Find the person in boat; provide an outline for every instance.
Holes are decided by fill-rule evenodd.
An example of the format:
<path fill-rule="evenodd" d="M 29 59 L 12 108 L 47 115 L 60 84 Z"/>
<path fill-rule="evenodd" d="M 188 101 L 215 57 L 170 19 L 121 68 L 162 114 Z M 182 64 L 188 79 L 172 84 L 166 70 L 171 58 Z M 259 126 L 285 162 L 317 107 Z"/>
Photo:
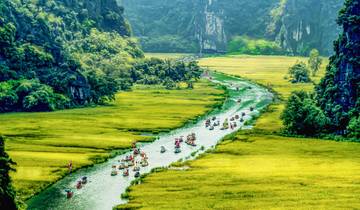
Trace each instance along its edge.
<path fill-rule="evenodd" d="M 175 153 L 180 153 L 181 151 L 181 149 L 179 148 L 175 148 L 175 152 L 174 150 Z"/>
<path fill-rule="evenodd" d="M 128 163 L 128 167 L 131 167 L 135 165 L 134 160 L 133 161 L 129 161 Z"/>
<path fill-rule="evenodd" d="M 240 122 L 244 122 L 244 119 L 242 118 L 241 117 Z"/>
<path fill-rule="evenodd" d="M 133 171 L 140 171 L 140 167 L 136 165 L 135 167 L 134 165 Z"/>
<path fill-rule="evenodd" d="M 111 176 L 115 176 L 119 173 L 115 170 L 112 170 L 111 172 Z"/>
<path fill-rule="evenodd" d="M 86 184 L 87 182 L 87 177 L 85 176 L 84 175 L 81 179 L 82 184 Z"/>
<path fill-rule="evenodd" d="M 254 111 L 254 107 L 250 107 L 250 110 L 251 112 Z"/>
<path fill-rule="evenodd" d="M 176 148 L 180 148 L 180 142 L 177 142 L 175 146 Z"/>
<path fill-rule="evenodd" d="M 212 121 L 215 121 L 216 119 L 215 115 L 212 119 Z"/>
<path fill-rule="evenodd" d="M 72 198 L 74 193 L 71 189 L 65 189 L 66 195 L 68 199 Z"/>
<path fill-rule="evenodd" d="M 123 163 L 121 163 L 118 168 L 120 170 L 121 170 L 125 169 L 125 164 Z"/>
<path fill-rule="evenodd" d="M 129 161 L 134 161 L 134 158 L 131 154 L 129 157 Z"/>
<path fill-rule="evenodd" d="M 161 150 L 160 151 L 161 153 L 165 153 L 166 152 L 166 148 L 163 146 L 161 146 Z"/>
<path fill-rule="evenodd" d="M 246 115 L 245 112 L 242 112 L 242 117 L 244 117 Z"/>
<path fill-rule="evenodd" d="M 209 130 L 214 130 L 214 126 L 210 126 Z"/>
<path fill-rule="evenodd" d="M 184 141 L 183 136 L 180 136 L 179 141 L 180 143 Z"/>
<path fill-rule="evenodd" d="M 127 169 L 123 171 L 123 175 L 124 177 L 129 176 L 129 170 Z"/>
<path fill-rule="evenodd" d="M 140 177 L 140 173 L 141 172 L 137 171 L 134 176 L 135 178 L 139 178 Z"/>
<path fill-rule="evenodd" d="M 68 164 L 68 169 L 69 173 L 71 173 L 73 168 L 73 164 L 71 159 Z"/>
<path fill-rule="evenodd" d="M 80 180 L 78 181 L 77 182 L 76 187 L 77 189 L 81 189 L 82 187 L 82 181 Z"/>
<path fill-rule="evenodd" d="M 148 166 L 148 161 L 145 159 L 144 158 L 141 162 L 141 166 L 144 167 Z"/>

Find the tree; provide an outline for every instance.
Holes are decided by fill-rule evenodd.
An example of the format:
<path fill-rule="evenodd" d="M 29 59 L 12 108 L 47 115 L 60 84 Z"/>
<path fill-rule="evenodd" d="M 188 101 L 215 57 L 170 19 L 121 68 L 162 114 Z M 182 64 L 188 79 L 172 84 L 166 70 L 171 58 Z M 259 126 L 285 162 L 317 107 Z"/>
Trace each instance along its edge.
<path fill-rule="evenodd" d="M 316 49 L 312 49 L 314 50 L 311 50 L 309 57 L 308 64 L 312 72 L 312 75 L 315 76 L 316 76 L 316 75 L 320 68 L 322 63 L 322 59 L 320 57 L 319 51 Z"/>
<path fill-rule="evenodd" d="M 295 65 L 289 68 L 289 72 L 288 72 L 290 76 L 291 80 L 289 80 L 293 83 L 306 83 L 311 81 L 309 75 L 309 71 L 305 63 L 303 62 L 297 62 Z"/>
<path fill-rule="evenodd" d="M 356 117 L 353 117 L 350 121 L 349 126 L 347 128 L 348 132 L 348 136 L 351 138 L 358 139 L 359 141 L 360 137 L 360 116 Z"/>
<path fill-rule="evenodd" d="M 5 151 L 5 146 L 4 139 L 1 135 L 0 138 L 0 209 L 12 210 L 16 210 L 17 208 L 16 202 L 15 199 L 16 194 L 12 187 L 11 183 L 11 179 L 9 175 L 9 172 L 14 170 L 11 166 L 15 163 L 10 159 L 8 155 Z"/>
<path fill-rule="evenodd" d="M 281 118 L 285 126 L 285 130 L 290 134 L 309 136 L 313 136 L 322 132 L 323 132 L 328 124 L 328 119 L 320 108 L 316 106 L 315 101 L 312 96 L 307 93 L 303 91 L 297 91 L 292 93 L 287 103 L 284 111 L 281 116 Z"/>

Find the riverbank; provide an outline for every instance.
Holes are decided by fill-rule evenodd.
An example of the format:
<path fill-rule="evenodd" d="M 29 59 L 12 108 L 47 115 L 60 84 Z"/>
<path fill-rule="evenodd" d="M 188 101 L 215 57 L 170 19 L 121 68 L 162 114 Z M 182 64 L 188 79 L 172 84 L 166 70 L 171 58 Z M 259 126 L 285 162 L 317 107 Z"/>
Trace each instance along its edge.
<path fill-rule="evenodd" d="M 283 209 L 343 209 L 360 208 L 360 203 L 357 195 L 360 191 L 360 185 L 358 181 L 360 177 L 360 144 L 348 142 L 338 142 L 313 139 L 284 137 L 278 134 L 282 127 L 280 116 L 286 99 L 292 91 L 301 89 L 312 90 L 314 84 L 307 84 L 293 85 L 284 79 L 287 69 L 299 58 L 270 56 L 230 56 L 217 58 L 206 58 L 199 61 L 201 65 L 210 69 L 241 76 L 258 82 L 275 90 L 279 95 L 280 100 L 273 104 L 268 109 L 256 122 L 252 130 L 241 131 L 228 137 L 212 151 L 196 160 L 186 162 L 176 166 L 186 170 L 166 169 L 149 175 L 142 180 L 142 184 L 130 187 L 127 194 L 130 203 L 116 207 L 120 209 L 133 208 L 146 209 L 270 209 L 274 208 Z M 324 65 L 321 72 L 313 81 L 318 82 L 326 67 Z"/>
<path fill-rule="evenodd" d="M 17 163 L 16 172 L 11 174 L 16 189 L 21 200 L 27 199 L 68 174 L 67 165 L 70 160 L 73 162 L 74 170 L 97 163 L 105 161 L 113 151 L 129 148 L 133 141 L 152 141 L 157 133 L 164 132 L 183 126 L 187 122 L 212 110 L 214 106 L 221 104 L 224 98 L 224 91 L 206 81 L 196 83 L 194 89 L 168 90 L 158 86 L 137 86 L 130 92 L 124 92 L 117 94 L 116 101 L 106 106 L 68 110 L 46 113 L 12 113 L 0 115 L 0 133 L 7 137 L 6 149 L 12 159 Z"/>

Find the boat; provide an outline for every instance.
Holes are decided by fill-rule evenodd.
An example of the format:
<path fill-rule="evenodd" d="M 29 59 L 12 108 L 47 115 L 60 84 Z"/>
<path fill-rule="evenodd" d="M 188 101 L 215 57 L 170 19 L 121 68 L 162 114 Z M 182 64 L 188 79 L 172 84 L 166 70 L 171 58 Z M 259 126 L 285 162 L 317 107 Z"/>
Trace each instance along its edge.
<path fill-rule="evenodd" d="M 134 176 L 135 178 L 139 178 L 140 177 L 140 173 L 141 172 L 137 171 Z"/>
<path fill-rule="evenodd" d="M 68 198 L 69 199 L 73 197 L 74 193 L 71 189 L 65 189 L 67 199 Z"/>
<path fill-rule="evenodd" d="M 115 176 L 119 174 L 118 173 L 116 170 L 112 170 L 111 172 L 111 176 Z"/>
<path fill-rule="evenodd" d="M 235 119 L 237 120 L 241 117 L 239 115 L 235 115 Z"/>
<path fill-rule="evenodd" d="M 124 163 L 123 163 L 119 165 L 118 169 L 121 170 L 125 169 L 126 167 Z"/>
<path fill-rule="evenodd" d="M 174 153 L 181 153 L 181 149 L 179 148 L 175 148 Z"/>
<path fill-rule="evenodd" d="M 143 160 L 142 159 L 141 163 L 140 163 L 142 167 L 145 167 L 149 165 L 148 162 L 149 161 Z"/>
<path fill-rule="evenodd" d="M 131 161 L 128 163 L 128 167 L 131 167 L 135 165 L 133 161 Z"/>
<path fill-rule="evenodd" d="M 77 190 L 78 189 L 81 189 L 82 187 L 82 182 L 83 181 L 79 180 L 76 185 Z"/>
<path fill-rule="evenodd" d="M 165 153 L 166 152 L 166 148 L 163 146 L 161 146 L 160 153 Z"/>
<path fill-rule="evenodd" d="M 139 166 L 135 166 L 133 169 L 133 171 L 140 171 L 140 167 Z"/>
<path fill-rule="evenodd" d="M 87 177 L 85 176 L 84 175 L 81 179 L 82 184 L 86 184 L 87 182 Z"/>

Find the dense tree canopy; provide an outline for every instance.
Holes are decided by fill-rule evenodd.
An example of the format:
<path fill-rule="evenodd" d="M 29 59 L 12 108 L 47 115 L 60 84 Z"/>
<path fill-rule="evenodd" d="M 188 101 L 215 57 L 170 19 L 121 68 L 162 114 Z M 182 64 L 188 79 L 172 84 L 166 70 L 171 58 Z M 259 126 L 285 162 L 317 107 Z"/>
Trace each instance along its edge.
<path fill-rule="evenodd" d="M 75 1 L 62 1 L 58 0 L 44 1 L 15 1 L 5 0 L 0 2 L 0 112 L 19 111 L 49 111 L 94 103 L 102 103 L 114 99 L 114 95 L 117 91 L 129 89 L 134 82 L 138 82 L 139 78 L 132 78 L 133 65 L 139 66 L 144 56 L 135 39 L 130 37 L 130 26 L 123 17 L 123 8 L 117 5 L 116 0 L 96 1 L 85 0 Z M 173 82 L 189 79 L 194 74 L 189 74 L 187 67 L 178 68 L 180 64 L 161 63 L 161 71 L 168 72 L 164 76 L 136 67 L 136 71 L 143 71 L 145 79 L 157 84 L 162 83 L 167 77 Z M 187 73 L 176 73 L 171 69 L 182 70 Z M 168 76 L 172 72 L 176 76 Z"/>
<path fill-rule="evenodd" d="M 316 104 L 312 96 L 305 92 L 301 91 L 299 92 L 294 92 L 289 98 L 284 112 L 281 117 L 284 123 L 286 131 L 291 134 L 299 135 L 312 136 L 323 132 L 328 124 L 328 119 L 320 108 Z"/>
<path fill-rule="evenodd" d="M 17 209 L 17 205 L 15 199 L 15 192 L 12 187 L 11 183 L 11 179 L 9 175 L 9 171 L 15 170 L 10 166 L 14 164 L 14 163 L 9 157 L 5 151 L 5 142 L 4 138 L 0 135 L 0 209 L 9 210 L 15 210 Z"/>

